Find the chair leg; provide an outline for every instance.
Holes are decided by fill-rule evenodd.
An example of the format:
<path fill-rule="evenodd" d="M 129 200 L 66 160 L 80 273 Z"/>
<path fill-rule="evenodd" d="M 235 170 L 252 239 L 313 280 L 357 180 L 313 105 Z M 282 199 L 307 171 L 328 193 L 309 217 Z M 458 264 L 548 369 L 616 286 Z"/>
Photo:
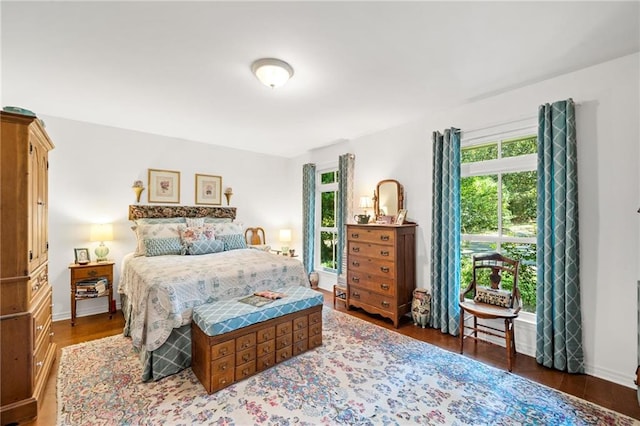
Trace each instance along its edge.
<path fill-rule="evenodd" d="M 505 319 L 505 330 L 506 346 L 508 371 L 512 372 L 512 357 L 513 351 L 512 353 L 513 348 L 512 341 L 512 331 L 511 326 L 510 328 L 511 323 L 509 319 Z"/>

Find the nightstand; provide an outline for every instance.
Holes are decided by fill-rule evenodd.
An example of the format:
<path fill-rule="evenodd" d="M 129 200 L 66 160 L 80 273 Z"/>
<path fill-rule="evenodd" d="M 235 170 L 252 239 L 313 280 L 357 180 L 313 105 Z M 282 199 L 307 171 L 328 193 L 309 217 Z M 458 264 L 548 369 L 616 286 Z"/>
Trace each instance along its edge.
<path fill-rule="evenodd" d="M 104 262 L 92 262 L 85 264 L 70 264 L 69 267 L 71 275 L 70 280 L 71 319 L 71 325 L 75 325 L 76 313 L 76 305 L 77 301 L 82 300 L 93 299 L 108 296 L 107 307 L 110 314 L 110 319 L 115 311 L 115 302 L 113 299 L 113 269 L 115 261 L 106 261 Z M 107 281 L 106 290 L 96 295 L 79 296 L 77 290 L 78 282 L 100 278 L 105 278 Z"/>

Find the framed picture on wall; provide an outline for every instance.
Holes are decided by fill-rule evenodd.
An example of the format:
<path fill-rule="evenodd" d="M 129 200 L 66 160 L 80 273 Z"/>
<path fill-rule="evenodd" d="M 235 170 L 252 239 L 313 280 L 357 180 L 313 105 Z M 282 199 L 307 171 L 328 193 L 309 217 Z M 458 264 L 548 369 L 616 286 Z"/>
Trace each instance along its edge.
<path fill-rule="evenodd" d="M 221 205 L 221 194 L 222 180 L 221 176 L 199 174 L 195 174 L 195 204 L 204 205 Z"/>
<path fill-rule="evenodd" d="M 152 169 L 148 169 L 148 199 L 149 203 L 180 203 L 180 172 L 178 171 Z"/>

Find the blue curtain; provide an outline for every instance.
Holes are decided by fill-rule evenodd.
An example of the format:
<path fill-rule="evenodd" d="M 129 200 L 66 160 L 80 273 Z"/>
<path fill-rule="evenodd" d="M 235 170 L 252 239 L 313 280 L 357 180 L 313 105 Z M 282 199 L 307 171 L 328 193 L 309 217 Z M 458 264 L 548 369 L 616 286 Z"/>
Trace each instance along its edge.
<path fill-rule="evenodd" d="M 337 206 L 336 218 L 337 236 L 337 253 L 336 257 L 337 265 L 337 274 L 339 278 L 346 270 L 346 224 L 349 217 L 351 217 L 351 207 L 353 204 L 353 182 L 355 155 L 347 153 L 339 156 L 338 175 L 339 179 L 338 183 Z"/>
<path fill-rule="evenodd" d="M 309 163 L 303 165 L 303 192 L 302 196 L 303 200 L 303 264 L 307 273 L 308 274 L 314 270 L 315 225 L 315 206 L 316 176 L 316 164 Z"/>
<path fill-rule="evenodd" d="M 536 359 L 539 364 L 571 373 L 584 373 L 584 364 L 582 342 L 582 327 L 580 303 L 578 217 L 577 152 L 575 121 L 575 107 L 572 99 L 541 105 L 538 112 L 538 127 L 537 244 L 537 322 Z"/>
<path fill-rule="evenodd" d="M 458 335 L 459 331 L 460 255 L 461 212 L 460 207 L 460 133 L 458 129 L 452 128 L 444 131 L 444 136 L 439 132 L 433 132 L 433 197 L 432 210 L 433 214 L 432 231 L 431 275 L 432 297 L 431 322 L 432 326 L 452 335 Z"/>

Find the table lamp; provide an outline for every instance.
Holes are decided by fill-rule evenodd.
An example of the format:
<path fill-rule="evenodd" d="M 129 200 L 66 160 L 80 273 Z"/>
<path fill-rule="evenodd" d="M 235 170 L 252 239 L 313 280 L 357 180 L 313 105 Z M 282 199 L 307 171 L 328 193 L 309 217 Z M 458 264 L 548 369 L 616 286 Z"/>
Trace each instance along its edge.
<path fill-rule="evenodd" d="M 283 242 L 282 250 L 283 254 L 287 255 L 289 248 L 287 243 L 291 242 L 292 237 L 292 233 L 290 229 L 281 229 L 279 232 L 279 239 L 282 244 Z"/>
<path fill-rule="evenodd" d="M 102 262 L 107 261 L 107 256 L 109 252 L 109 248 L 104 245 L 104 241 L 109 241 L 113 240 L 113 228 L 112 224 L 94 224 L 91 228 L 90 240 L 100 242 L 99 246 L 95 250 L 96 257 L 98 262 Z"/>

